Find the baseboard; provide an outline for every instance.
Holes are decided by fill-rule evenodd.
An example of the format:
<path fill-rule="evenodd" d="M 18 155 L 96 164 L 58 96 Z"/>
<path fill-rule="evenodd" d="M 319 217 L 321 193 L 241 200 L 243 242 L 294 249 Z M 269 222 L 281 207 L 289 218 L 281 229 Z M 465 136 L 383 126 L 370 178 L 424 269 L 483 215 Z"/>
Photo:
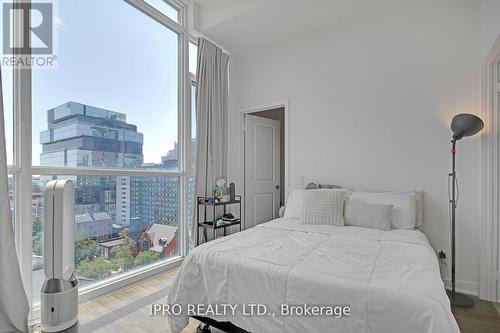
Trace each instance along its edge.
<path fill-rule="evenodd" d="M 466 281 L 456 280 L 456 291 L 465 294 L 474 296 L 478 296 L 479 294 L 479 284 L 474 282 Z M 445 279 L 444 282 L 447 289 L 451 287 L 451 283 L 450 279 Z"/>

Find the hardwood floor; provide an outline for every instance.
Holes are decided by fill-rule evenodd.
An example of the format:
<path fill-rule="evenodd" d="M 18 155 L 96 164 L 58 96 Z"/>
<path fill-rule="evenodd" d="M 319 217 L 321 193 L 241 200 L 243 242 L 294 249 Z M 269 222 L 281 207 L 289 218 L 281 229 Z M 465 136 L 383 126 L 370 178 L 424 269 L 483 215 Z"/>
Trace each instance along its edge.
<path fill-rule="evenodd" d="M 467 309 L 465 308 L 456 308 L 452 310 L 458 323 L 462 333 L 500 333 L 500 308 L 498 305 L 491 302 L 481 300 L 475 296 L 475 307 Z"/>
<path fill-rule="evenodd" d="M 150 305 L 154 303 L 163 303 L 167 294 L 170 283 L 176 274 L 176 270 L 132 287 L 125 290 L 80 307 L 79 311 L 80 323 L 78 333 L 96 332 L 97 333 L 120 332 L 141 332 L 170 333 L 166 321 L 166 317 L 160 316 L 151 316 L 150 311 Z M 199 322 L 193 320 L 188 327 L 185 328 L 182 333 L 190 333 L 195 332 Z"/>
<path fill-rule="evenodd" d="M 67 332 L 86 333 L 92 332 L 101 333 L 111 333 L 116 332 L 125 333 L 130 332 L 136 333 L 141 332 L 150 333 L 170 333 L 166 323 L 166 318 L 161 316 L 150 316 L 150 304 L 163 302 L 166 295 L 171 281 L 177 271 L 173 271 L 114 294 L 105 297 L 88 304 L 81 305 L 79 311 L 79 327 L 72 328 Z M 454 309 L 454 313 L 462 333 L 500 333 L 500 305 L 497 309 L 493 303 L 480 300 L 476 298 L 476 307 L 468 309 Z M 199 323 L 194 319 L 181 333 L 194 333 Z"/>

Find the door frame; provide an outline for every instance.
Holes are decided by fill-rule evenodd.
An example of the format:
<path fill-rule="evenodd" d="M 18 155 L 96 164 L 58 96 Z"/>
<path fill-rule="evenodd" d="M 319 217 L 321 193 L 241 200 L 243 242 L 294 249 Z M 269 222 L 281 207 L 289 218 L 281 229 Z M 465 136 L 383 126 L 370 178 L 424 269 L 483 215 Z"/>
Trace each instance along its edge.
<path fill-rule="evenodd" d="M 240 111 L 240 177 L 243 186 L 242 193 L 242 212 L 240 212 L 241 216 L 245 216 L 246 205 L 245 204 L 246 200 L 245 193 L 246 195 L 245 172 L 245 142 L 245 116 L 248 114 L 257 112 L 268 111 L 278 108 L 284 108 L 284 114 L 285 144 L 284 142 L 285 148 L 284 160 L 285 170 L 285 188 L 284 192 L 285 194 L 285 198 L 283 198 L 283 202 L 287 203 L 290 184 L 290 122 L 289 99 L 285 100 L 280 100 L 256 105 L 245 108 Z M 244 229 L 246 229 L 246 223 L 244 223 Z"/>
<path fill-rule="evenodd" d="M 500 188 L 500 165 L 499 161 L 500 157 L 499 151 L 500 143 L 500 116 L 498 108 L 494 101 L 500 89 L 499 79 L 493 74 L 500 59 L 500 35 L 482 63 L 482 95 L 481 99 L 482 115 L 485 125 L 481 138 L 481 182 L 480 193 L 481 221 L 480 270 L 480 277 L 479 294 L 480 298 L 491 301 L 500 302 L 500 230 L 498 223 L 500 216 L 499 212 Z"/>

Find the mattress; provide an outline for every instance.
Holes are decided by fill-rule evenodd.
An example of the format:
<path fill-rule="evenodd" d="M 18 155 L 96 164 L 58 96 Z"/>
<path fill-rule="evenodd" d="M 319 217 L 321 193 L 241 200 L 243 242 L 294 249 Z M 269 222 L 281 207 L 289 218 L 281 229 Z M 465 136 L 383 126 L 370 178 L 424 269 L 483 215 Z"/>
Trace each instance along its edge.
<path fill-rule="evenodd" d="M 435 254 L 424 234 L 416 230 L 397 230 L 385 231 L 356 227 L 340 227 L 325 225 L 300 225 L 297 220 L 277 219 L 245 231 L 212 241 L 196 248 L 185 259 L 178 272 L 167 297 L 167 304 L 183 307 L 182 314 L 167 316 L 172 332 L 179 332 L 188 324 L 188 315 L 193 315 L 193 305 L 200 304 L 205 305 L 196 314 L 212 318 L 218 321 L 229 321 L 239 327 L 251 332 L 359 332 L 390 333 L 459 332 L 458 326 L 451 312 L 449 302 L 440 275 L 438 262 Z M 208 308 L 214 310 L 218 305 L 234 306 L 234 310 L 204 311 Z M 311 308 L 321 308 L 321 314 L 311 312 Z"/>

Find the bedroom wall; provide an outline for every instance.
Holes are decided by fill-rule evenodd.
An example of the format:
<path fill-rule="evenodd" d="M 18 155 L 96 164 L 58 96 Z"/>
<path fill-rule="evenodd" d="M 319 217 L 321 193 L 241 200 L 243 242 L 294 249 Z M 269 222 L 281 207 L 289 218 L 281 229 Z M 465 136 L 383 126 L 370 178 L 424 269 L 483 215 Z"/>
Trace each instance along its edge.
<path fill-rule="evenodd" d="M 500 34 L 500 0 L 481 0 L 480 15 L 480 20 L 481 24 L 480 26 L 481 56 L 482 60 L 487 54 Z"/>
<path fill-rule="evenodd" d="M 425 191 L 425 231 L 435 249 L 445 249 L 450 257 L 449 242 L 447 183 L 450 167 L 450 120 L 454 114 L 465 112 L 480 114 L 480 82 L 479 3 L 467 0 L 412 1 L 381 14 L 361 13 L 340 25 L 328 26 L 267 48 L 243 53 L 231 49 L 230 138 L 230 180 L 240 184 L 240 111 L 254 105 L 287 99 L 290 107 L 290 188 L 299 187 L 301 177 L 307 182 L 340 184 L 350 188 L 378 191 L 387 191 L 417 188 Z M 459 142 L 457 162 L 461 193 L 457 221 L 457 288 L 473 293 L 477 293 L 479 277 L 479 138 L 475 137 Z"/>

